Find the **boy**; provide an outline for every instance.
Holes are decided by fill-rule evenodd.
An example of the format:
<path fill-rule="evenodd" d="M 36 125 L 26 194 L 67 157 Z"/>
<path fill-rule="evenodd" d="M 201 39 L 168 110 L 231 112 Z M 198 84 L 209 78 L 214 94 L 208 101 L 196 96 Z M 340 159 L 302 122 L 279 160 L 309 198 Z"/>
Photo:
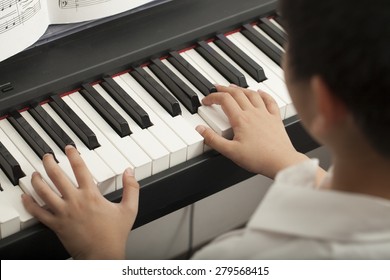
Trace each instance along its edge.
<path fill-rule="evenodd" d="M 390 51 L 390 26 L 387 21 L 390 14 L 390 2 L 386 0 L 374 0 L 369 3 L 361 0 L 332 0 L 324 1 L 302 0 L 281 0 L 281 11 L 289 37 L 284 66 L 286 81 L 292 100 L 304 126 L 315 139 L 329 148 L 333 159 L 333 170 L 328 174 L 320 169 L 316 160 L 311 160 L 294 149 L 285 131 L 275 103 L 271 97 L 263 92 L 255 92 L 233 86 L 218 86 L 218 93 L 211 94 L 203 100 L 203 105 L 220 104 L 231 122 L 234 132 L 234 140 L 223 139 L 210 130 L 200 125 L 197 129 L 207 144 L 249 170 L 275 179 L 275 182 L 245 228 L 225 235 L 195 254 L 195 258 L 223 258 L 248 259 L 252 258 L 319 259 L 390 258 Z M 26 194 L 22 197 L 27 209 L 40 220 L 54 230 L 74 258 L 101 258 L 106 259 L 123 258 L 126 239 L 136 216 L 138 204 L 138 185 L 128 170 L 123 175 L 123 198 L 121 203 L 115 204 L 106 201 L 99 193 L 85 165 L 74 148 L 68 146 L 66 150 L 80 187 L 76 190 L 58 167 L 51 155 L 44 156 L 44 164 L 49 175 L 63 195 L 61 199 L 47 187 L 38 174 L 33 175 L 32 180 L 37 192 L 48 205 L 50 212 L 40 208 Z"/>

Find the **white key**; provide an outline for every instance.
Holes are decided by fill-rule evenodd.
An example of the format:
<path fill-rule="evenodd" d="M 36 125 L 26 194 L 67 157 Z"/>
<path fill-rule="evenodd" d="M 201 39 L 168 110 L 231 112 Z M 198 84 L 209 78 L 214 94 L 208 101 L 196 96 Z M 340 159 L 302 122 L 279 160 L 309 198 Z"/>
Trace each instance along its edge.
<path fill-rule="evenodd" d="M 12 208 L 11 212 L 16 211 L 18 214 L 18 221 L 19 225 L 18 226 L 19 230 L 29 227 L 33 224 L 37 223 L 37 220 L 25 209 L 21 199 L 23 192 L 19 186 L 20 185 L 13 185 L 2 171 L 0 169 L 0 175 L 1 185 L 3 190 L 0 195 L 6 198 L 7 204 Z M 2 209 L 0 215 L 2 215 L 5 205 L 2 200 L 0 207 Z"/>
<path fill-rule="evenodd" d="M 195 129 L 197 125 L 202 125 L 208 127 L 209 127 L 207 123 L 196 113 L 193 114 L 189 112 L 185 106 L 175 97 L 178 100 L 182 114 L 181 113 L 182 116 L 193 129 Z M 150 69 L 146 68 L 145 67 L 146 72 L 148 72 L 160 85 L 174 96 L 173 94 L 164 84 Z M 161 62 L 165 64 L 170 63 L 165 59 L 161 61 Z M 205 146 L 204 144 L 204 148 L 208 149 L 206 144 Z"/>
<path fill-rule="evenodd" d="M 140 98 L 144 100 L 155 113 L 176 133 L 183 141 L 187 146 L 187 160 L 195 157 L 203 153 L 203 137 L 192 128 L 184 119 L 181 115 L 173 117 L 149 94 L 146 94 L 146 91 L 142 92 L 135 90 L 136 94 L 138 94 Z M 144 67 L 145 70 L 148 71 L 148 67 Z M 138 85 L 137 87 L 142 87 L 134 80 Z"/>
<path fill-rule="evenodd" d="M 76 92 L 69 95 L 70 98 L 74 101 L 90 120 L 102 133 L 131 164 L 134 168 L 134 174 L 137 180 L 140 180 L 145 178 L 151 176 L 151 166 L 152 168 L 151 160 L 137 144 L 129 136 L 121 137 L 115 132 L 112 128 L 99 114 L 79 92 Z"/>
<path fill-rule="evenodd" d="M 78 106 L 69 96 L 62 97 L 62 99 L 83 121 L 95 134 L 101 146 L 93 150 L 100 156 L 100 157 L 114 172 L 116 180 L 116 189 L 122 188 L 122 174 L 126 168 L 132 168 L 134 171 L 134 168 L 111 143 L 90 120 Z"/>
<path fill-rule="evenodd" d="M 284 74 L 283 69 L 259 49 L 249 40 L 241 33 L 240 32 L 236 32 L 227 36 L 231 41 L 243 50 L 253 59 L 263 67 L 266 67 L 279 77 L 281 79 L 284 81 Z M 266 75 L 268 74 L 267 72 Z"/>
<path fill-rule="evenodd" d="M 152 160 L 152 174 L 155 174 L 169 168 L 169 151 L 150 133 L 148 129 L 142 129 L 118 104 L 100 85 L 95 85 L 94 87 L 107 102 L 126 120 L 132 132 L 130 136 L 145 152 Z"/>
<path fill-rule="evenodd" d="M 285 50 L 277 43 L 266 33 L 262 30 L 256 25 L 254 25 L 253 28 L 258 32 L 261 34 L 275 46 L 280 49 L 284 54 L 285 52 Z"/>
<path fill-rule="evenodd" d="M 2 190 L 0 190 L 0 239 L 4 238 L 13 234 L 20 231 L 20 223 L 19 214 L 16 209 L 12 206 L 11 202 L 12 198 L 12 193 L 11 198 L 7 191 L 6 185 L 6 181 L 10 182 L 1 169 L 0 170 L 0 178 L 1 186 Z"/>
<path fill-rule="evenodd" d="M 186 161 L 187 151 L 187 145 L 165 124 L 160 118 L 134 91 L 130 86 L 132 83 L 137 84 L 135 80 L 128 74 L 124 74 L 113 79 L 123 88 L 123 90 L 132 97 L 134 101 L 146 111 L 153 125 L 148 128 L 152 135 L 154 135 L 160 142 L 170 153 L 170 167 L 174 166 L 178 164 Z M 149 94 L 140 86 L 134 90 L 138 90 L 144 94 Z"/>
<path fill-rule="evenodd" d="M 52 149 L 60 167 L 75 186 L 77 186 L 77 182 L 70 164 L 65 154 L 50 137 L 31 115 L 29 112 L 25 111 L 20 114 L 25 118 L 25 119 L 41 137 L 49 146 Z"/>
<path fill-rule="evenodd" d="M 25 193 L 29 194 L 36 201 L 39 206 L 44 206 L 45 204 L 35 191 L 31 183 L 31 176 L 36 170 L 30 163 L 5 133 L 1 128 L 0 131 L 0 137 L 3 144 L 12 155 L 19 164 L 22 170 L 26 176 L 19 179 L 19 185 Z M 0 120 L 0 128 L 2 123 L 6 120 Z"/>
<path fill-rule="evenodd" d="M 49 104 L 45 104 L 41 106 L 68 135 L 74 142 L 78 151 L 79 151 L 81 157 L 84 161 L 89 169 L 93 178 L 102 194 L 107 194 L 112 192 L 115 190 L 116 186 L 115 174 L 95 152 L 94 150 L 89 150 L 85 145 L 53 109 Z"/>
<path fill-rule="evenodd" d="M 3 131 L 8 137 L 10 139 L 15 143 L 17 143 L 17 147 L 23 155 L 29 162 L 34 169 L 40 173 L 45 182 L 49 185 L 51 189 L 59 195 L 61 195 L 60 193 L 48 176 L 43 165 L 42 161 L 20 135 L 8 121 L 9 120 L 3 119 L 5 120 L 0 121 L 0 126 Z"/>
<path fill-rule="evenodd" d="M 270 21 L 270 22 L 276 26 L 278 28 L 284 32 L 285 32 L 284 28 L 275 20 L 271 18 Z"/>

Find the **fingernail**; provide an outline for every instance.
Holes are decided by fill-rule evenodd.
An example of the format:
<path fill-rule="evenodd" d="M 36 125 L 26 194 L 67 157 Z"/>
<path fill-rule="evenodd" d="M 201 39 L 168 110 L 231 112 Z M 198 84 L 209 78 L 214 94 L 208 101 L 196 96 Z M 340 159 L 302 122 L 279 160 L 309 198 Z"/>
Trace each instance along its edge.
<path fill-rule="evenodd" d="M 47 153 L 43 155 L 42 160 L 46 158 L 52 157 L 54 156 L 50 153 Z"/>
<path fill-rule="evenodd" d="M 206 129 L 207 128 L 201 125 L 199 125 L 196 127 L 196 131 L 200 134 L 202 135 L 203 133 Z"/>
<path fill-rule="evenodd" d="M 65 148 L 65 150 L 70 150 L 76 148 L 72 145 L 66 145 Z"/>
<path fill-rule="evenodd" d="M 125 171 L 125 175 L 128 176 L 134 176 L 134 173 L 132 168 L 127 168 Z"/>

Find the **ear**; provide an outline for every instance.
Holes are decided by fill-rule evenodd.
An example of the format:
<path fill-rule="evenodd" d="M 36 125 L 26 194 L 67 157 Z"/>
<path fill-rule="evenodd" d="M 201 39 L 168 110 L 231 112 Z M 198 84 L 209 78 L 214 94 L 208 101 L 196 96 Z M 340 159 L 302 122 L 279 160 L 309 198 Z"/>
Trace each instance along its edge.
<path fill-rule="evenodd" d="M 336 96 L 323 79 L 323 78 L 319 76 L 315 76 L 311 78 L 310 85 L 312 93 L 313 93 L 315 110 L 314 116 L 310 125 L 310 129 L 314 135 L 322 138 L 335 128 L 341 124 L 345 119 L 347 115 L 347 111 L 345 106 L 343 102 Z"/>

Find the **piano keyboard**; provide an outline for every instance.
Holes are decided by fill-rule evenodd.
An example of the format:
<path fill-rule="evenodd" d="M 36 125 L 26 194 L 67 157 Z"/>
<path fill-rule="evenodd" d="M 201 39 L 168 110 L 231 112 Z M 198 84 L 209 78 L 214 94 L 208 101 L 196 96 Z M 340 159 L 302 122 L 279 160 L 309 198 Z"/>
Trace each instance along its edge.
<path fill-rule="evenodd" d="M 200 41 L 187 49 L 171 52 L 160 59 L 153 59 L 140 66 L 112 76 L 105 76 L 94 83 L 80 85 L 79 89 L 65 94 L 53 96 L 41 104 L 34 104 L 24 110 L 11 112 L 0 120 L 0 185 L 0 237 L 4 238 L 36 223 L 35 219 L 26 211 L 21 203 L 20 195 L 24 192 L 28 193 L 43 207 L 43 202 L 32 188 L 30 178 L 33 171 L 39 171 L 52 189 L 59 193 L 44 171 L 41 159 L 45 153 L 52 153 L 62 169 L 76 185 L 76 180 L 64 152 L 65 145 L 75 145 L 90 169 L 101 193 L 105 195 L 122 188 L 122 172 L 128 167 L 133 168 L 136 179 L 141 180 L 196 157 L 210 149 L 203 142 L 203 138 L 194 130 L 199 123 L 208 126 L 227 139 L 232 137 L 232 129 L 220 106 L 202 106 L 200 100 L 209 93 L 216 91 L 214 84 L 228 85 L 232 83 L 255 90 L 263 90 L 271 94 L 278 104 L 283 119 L 295 116 L 295 111 L 285 85 L 281 62 L 286 35 L 274 17 L 260 19 L 256 24 L 247 24 L 236 30 L 223 34 L 219 34 L 207 41 Z"/>

